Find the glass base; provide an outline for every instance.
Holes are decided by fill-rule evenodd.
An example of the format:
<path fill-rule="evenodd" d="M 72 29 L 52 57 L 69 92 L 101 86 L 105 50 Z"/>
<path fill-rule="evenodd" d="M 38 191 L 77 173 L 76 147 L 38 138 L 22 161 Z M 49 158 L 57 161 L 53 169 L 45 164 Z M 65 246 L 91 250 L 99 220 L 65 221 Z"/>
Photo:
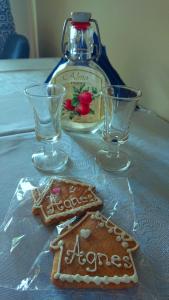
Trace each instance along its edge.
<path fill-rule="evenodd" d="M 131 161 L 126 153 L 121 151 L 119 153 L 113 152 L 111 152 L 107 150 L 99 150 L 96 156 L 96 162 L 105 170 L 110 172 L 123 171 L 127 170 L 129 167 L 131 163 Z"/>
<path fill-rule="evenodd" d="M 44 151 L 39 152 L 32 155 L 32 160 L 35 167 L 39 170 L 44 172 L 53 173 L 57 173 L 62 170 L 63 170 L 68 161 L 68 155 L 63 151 L 58 149 L 54 151 L 46 154 Z"/>
<path fill-rule="evenodd" d="M 67 131 L 81 133 L 87 133 L 85 134 L 92 133 L 96 133 L 100 128 L 103 124 L 103 122 L 102 120 L 95 122 L 86 122 L 81 123 L 79 120 L 79 122 L 75 122 L 70 120 L 62 120 L 62 128 Z"/>

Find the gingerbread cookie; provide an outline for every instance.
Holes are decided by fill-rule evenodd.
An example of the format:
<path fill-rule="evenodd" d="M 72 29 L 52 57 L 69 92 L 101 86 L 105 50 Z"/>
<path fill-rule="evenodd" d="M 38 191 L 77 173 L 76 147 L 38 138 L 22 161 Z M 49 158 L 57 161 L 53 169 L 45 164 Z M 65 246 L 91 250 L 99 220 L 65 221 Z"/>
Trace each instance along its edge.
<path fill-rule="evenodd" d="M 132 254 L 138 247 L 137 242 L 127 233 L 101 214 L 98 210 L 97 212 L 88 212 L 81 220 L 51 242 L 50 248 L 54 253 L 54 259 L 51 277 L 53 283 L 59 287 L 64 288 L 127 288 L 136 284 L 138 280 L 136 269 L 133 261 Z"/>
<path fill-rule="evenodd" d="M 41 191 L 38 189 L 33 190 L 33 205 L 32 210 L 33 214 L 38 215 L 42 218 L 42 220 L 46 225 L 53 224 L 57 224 L 75 216 L 79 216 L 83 214 L 87 211 L 91 211 L 96 210 L 103 204 L 100 198 L 96 196 L 94 192 L 95 188 L 87 184 L 80 182 L 71 180 L 57 179 L 52 179 L 46 187 Z"/>

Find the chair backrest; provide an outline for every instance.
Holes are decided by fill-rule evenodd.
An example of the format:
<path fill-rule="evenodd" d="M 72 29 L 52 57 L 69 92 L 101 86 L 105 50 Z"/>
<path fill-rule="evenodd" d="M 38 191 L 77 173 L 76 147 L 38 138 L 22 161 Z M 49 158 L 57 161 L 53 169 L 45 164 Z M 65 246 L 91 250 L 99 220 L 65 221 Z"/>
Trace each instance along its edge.
<path fill-rule="evenodd" d="M 25 36 L 15 33 L 10 35 L 6 41 L 3 51 L 0 56 L 1 59 L 10 59 L 25 58 L 29 58 L 30 49 L 28 40 Z"/>

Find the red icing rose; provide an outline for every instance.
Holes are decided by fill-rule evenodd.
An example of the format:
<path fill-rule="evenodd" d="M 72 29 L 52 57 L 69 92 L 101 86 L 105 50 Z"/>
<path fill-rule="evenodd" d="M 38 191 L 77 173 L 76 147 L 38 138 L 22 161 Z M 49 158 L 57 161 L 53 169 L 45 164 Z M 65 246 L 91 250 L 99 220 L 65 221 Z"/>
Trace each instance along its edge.
<path fill-rule="evenodd" d="M 90 108 L 89 105 L 84 105 L 80 104 L 76 107 L 75 111 L 76 109 L 76 113 L 77 112 L 81 115 L 86 115 L 90 112 Z"/>
<path fill-rule="evenodd" d="M 73 106 L 72 105 L 72 100 L 71 99 L 67 99 L 64 104 L 65 109 L 72 111 L 76 108 Z"/>
<path fill-rule="evenodd" d="M 89 105 L 92 101 L 92 93 L 87 91 L 86 91 L 84 92 L 83 92 L 78 96 L 79 102 L 83 105 Z"/>
<path fill-rule="evenodd" d="M 59 194 L 61 190 L 61 188 L 60 187 L 56 187 L 52 189 L 52 194 Z"/>

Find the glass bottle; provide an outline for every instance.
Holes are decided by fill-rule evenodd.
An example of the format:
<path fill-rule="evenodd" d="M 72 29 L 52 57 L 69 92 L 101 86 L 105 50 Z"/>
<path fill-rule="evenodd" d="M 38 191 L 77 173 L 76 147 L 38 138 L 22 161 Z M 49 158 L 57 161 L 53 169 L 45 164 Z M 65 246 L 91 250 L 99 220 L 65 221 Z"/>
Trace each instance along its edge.
<path fill-rule="evenodd" d="M 106 85 L 109 81 L 105 73 L 93 60 L 99 58 L 101 50 L 101 46 L 99 29 L 96 20 L 91 19 L 91 13 L 81 12 L 71 12 L 71 17 L 66 20 L 63 28 L 62 41 L 62 51 L 67 60 L 65 63 L 60 65 L 54 73 L 51 79 L 51 83 L 60 83 L 65 86 L 67 91 L 62 112 L 62 128 L 63 128 L 69 131 L 84 132 L 95 132 L 99 128 L 103 121 L 103 106 L 101 94 L 102 87 Z M 94 34 L 93 23 L 96 30 L 98 41 L 95 45 L 93 38 Z M 68 37 L 66 41 L 66 32 Z"/>

